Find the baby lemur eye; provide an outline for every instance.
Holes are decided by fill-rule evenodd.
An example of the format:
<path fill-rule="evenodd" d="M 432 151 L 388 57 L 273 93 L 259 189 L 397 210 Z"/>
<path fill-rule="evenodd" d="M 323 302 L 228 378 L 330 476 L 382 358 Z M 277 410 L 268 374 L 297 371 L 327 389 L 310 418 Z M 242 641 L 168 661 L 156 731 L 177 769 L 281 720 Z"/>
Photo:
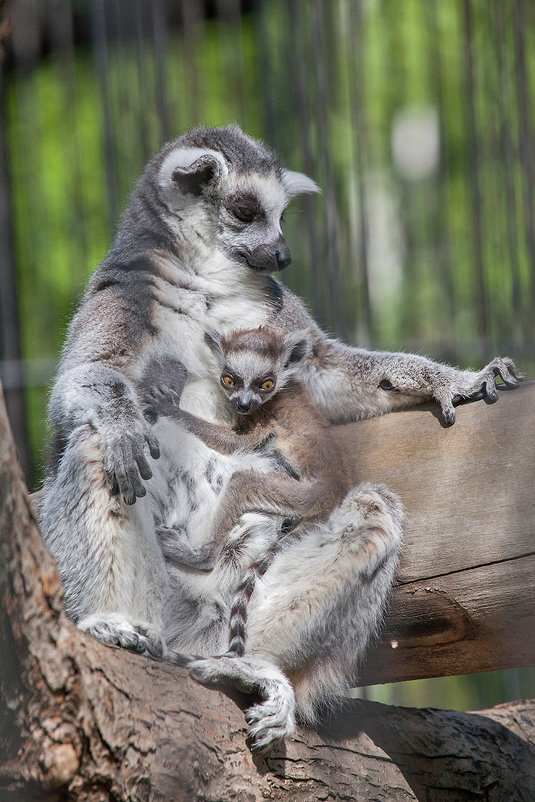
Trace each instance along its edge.
<path fill-rule="evenodd" d="M 274 388 L 275 382 L 271 379 L 264 379 L 260 384 L 260 388 L 265 391 L 270 391 Z"/>
<path fill-rule="evenodd" d="M 227 387 L 231 387 L 235 385 L 235 381 L 233 377 L 227 374 L 226 374 L 221 377 L 221 379 L 222 383 Z"/>

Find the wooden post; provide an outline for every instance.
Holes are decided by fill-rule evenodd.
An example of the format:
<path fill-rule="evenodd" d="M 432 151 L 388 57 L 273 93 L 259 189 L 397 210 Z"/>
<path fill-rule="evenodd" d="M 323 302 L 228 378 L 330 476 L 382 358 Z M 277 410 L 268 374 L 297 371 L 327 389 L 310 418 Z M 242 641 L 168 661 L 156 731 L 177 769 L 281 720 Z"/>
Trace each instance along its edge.
<path fill-rule="evenodd" d="M 535 665 L 535 382 L 527 382 L 514 392 L 501 391 L 499 402 L 490 406 L 480 402 L 457 407 L 457 422 L 451 429 L 440 426 L 435 406 L 398 413 L 342 427 L 340 434 L 354 458 L 356 478 L 384 483 L 399 494 L 406 509 L 405 548 L 380 644 L 372 651 L 361 675 L 361 685 Z"/>

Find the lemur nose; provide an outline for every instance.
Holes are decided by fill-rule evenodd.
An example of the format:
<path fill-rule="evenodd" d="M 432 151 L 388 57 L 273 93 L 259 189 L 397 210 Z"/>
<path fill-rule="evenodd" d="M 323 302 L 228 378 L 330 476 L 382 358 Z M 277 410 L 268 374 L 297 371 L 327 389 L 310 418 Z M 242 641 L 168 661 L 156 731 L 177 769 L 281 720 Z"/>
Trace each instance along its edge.
<path fill-rule="evenodd" d="M 237 407 L 240 412 L 248 412 L 251 407 L 252 401 L 250 400 L 245 401 L 239 400 L 236 403 Z"/>
<path fill-rule="evenodd" d="M 292 259 L 289 250 L 285 249 L 286 250 L 277 250 L 275 255 L 277 260 L 278 268 L 279 270 L 283 270 L 285 268 L 291 263 Z"/>

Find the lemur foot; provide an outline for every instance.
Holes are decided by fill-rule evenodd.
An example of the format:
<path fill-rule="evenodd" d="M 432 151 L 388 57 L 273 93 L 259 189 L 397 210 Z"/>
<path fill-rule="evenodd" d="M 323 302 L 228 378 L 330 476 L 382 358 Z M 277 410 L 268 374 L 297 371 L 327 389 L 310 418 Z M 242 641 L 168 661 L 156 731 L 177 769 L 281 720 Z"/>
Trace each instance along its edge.
<path fill-rule="evenodd" d="M 293 694 L 284 701 L 279 698 L 275 699 L 271 698 L 264 702 L 253 706 L 246 711 L 245 716 L 248 726 L 248 736 L 253 751 L 264 751 L 274 743 L 292 735 L 295 727 L 294 704 Z"/>
<path fill-rule="evenodd" d="M 258 693 L 263 701 L 250 707 L 245 715 L 248 726 L 248 737 L 251 743 L 251 749 L 255 751 L 264 750 L 274 742 L 291 735 L 295 726 L 295 699 L 293 689 L 288 679 L 276 665 L 260 657 L 229 657 L 224 656 L 218 657 L 201 658 L 189 664 L 191 676 L 203 684 L 228 683 L 246 693 Z"/>
<path fill-rule="evenodd" d="M 109 612 L 92 614 L 79 621 L 78 628 L 104 643 L 108 645 L 117 645 L 134 652 L 158 659 L 162 659 L 167 651 L 165 640 L 158 631 L 145 622 L 139 622 L 135 623 L 118 613 Z"/>

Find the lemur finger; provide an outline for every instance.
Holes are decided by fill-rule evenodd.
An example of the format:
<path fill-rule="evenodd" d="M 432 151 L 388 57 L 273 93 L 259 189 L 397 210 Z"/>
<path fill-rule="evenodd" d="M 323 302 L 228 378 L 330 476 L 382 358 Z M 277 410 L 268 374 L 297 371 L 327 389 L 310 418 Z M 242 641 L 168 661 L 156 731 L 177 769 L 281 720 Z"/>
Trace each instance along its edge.
<path fill-rule="evenodd" d="M 149 448 L 150 455 L 154 460 L 159 459 L 160 455 L 160 451 L 159 442 L 156 436 L 150 432 L 145 433 L 145 439 Z"/>
<path fill-rule="evenodd" d="M 120 491 L 120 488 L 114 471 L 106 471 L 106 475 L 110 493 L 113 496 L 119 495 Z"/>
<path fill-rule="evenodd" d="M 499 377 L 502 379 L 506 386 L 513 388 L 518 386 L 518 385 L 522 380 L 523 376 L 510 358 L 506 357 L 504 358 L 497 358 L 490 363 L 488 367 L 493 370 L 494 376 Z"/>
<path fill-rule="evenodd" d="M 144 480 L 148 480 L 152 478 L 152 471 L 142 450 L 137 447 L 136 446 L 133 455 L 139 471 L 140 476 Z"/>
<path fill-rule="evenodd" d="M 456 417 L 452 398 L 449 393 L 438 394 L 435 399 L 439 404 L 441 408 L 441 412 L 444 422 L 447 426 L 451 426 L 455 423 Z"/>
<path fill-rule="evenodd" d="M 498 399 L 498 395 L 495 383 L 494 372 L 489 372 L 485 378 L 484 385 L 484 389 L 485 395 L 489 403 L 495 403 Z"/>
<path fill-rule="evenodd" d="M 459 402 L 466 401 L 475 401 L 484 399 L 486 396 L 485 385 L 482 385 L 479 389 L 471 393 L 467 396 L 463 397 L 458 395 Z"/>
<path fill-rule="evenodd" d="M 126 478 L 123 474 L 122 476 L 118 476 L 118 481 L 121 493 L 124 503 L 131 507 L 136 501 L 136 496 L 134 491 L 132 487 L 127 482 Z"/>
<path fill-rule="evenodd" d="M 134 495 L 134 504 L 136 498 L 143 498 L 146 494 L 146 488 L 141 480 L 139 471 L 137 465 L 133 464 L 127 470 L 127 481 Z"/>

